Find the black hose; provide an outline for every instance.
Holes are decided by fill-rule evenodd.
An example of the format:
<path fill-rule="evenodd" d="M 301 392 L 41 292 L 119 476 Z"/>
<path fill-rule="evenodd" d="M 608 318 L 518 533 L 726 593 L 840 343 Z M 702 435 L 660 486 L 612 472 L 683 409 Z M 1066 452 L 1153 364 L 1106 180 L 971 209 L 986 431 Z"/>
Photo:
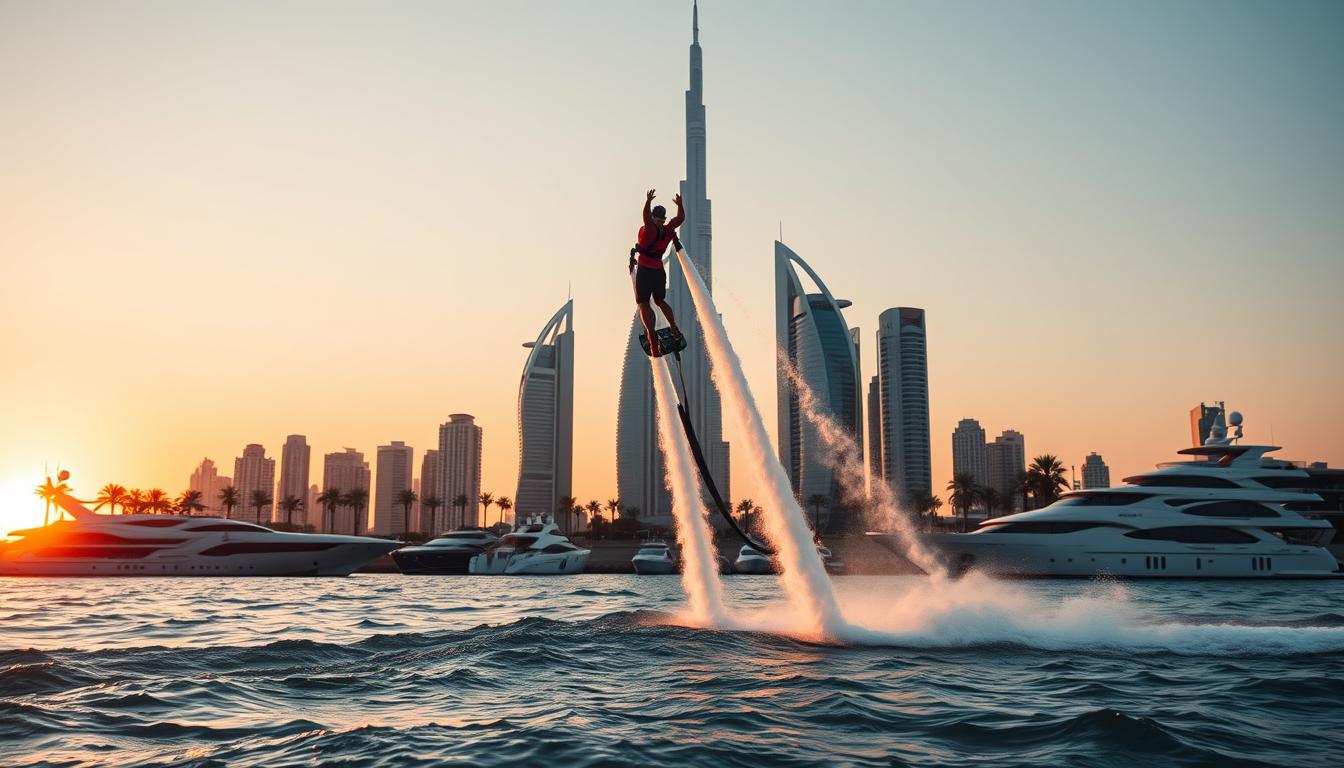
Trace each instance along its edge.
<path fill-rule="evenodd" d="M 765 554 L 775 554 L 773 549 L 752 539 L 749 535 L 740 529 L 719 492 L 708 469 L 703 453 L 686 408 L 679 402 L 677 407 L 681 422 L 701 477 L 717 509 L 732 530 L 746 543 L 753 548 Z M 675 357 L 677 362 L 679 376 L 681 375 L 680 354 L 676 352 Z M 682 376 L 683 394 L 685 391 L 685 382 Z"/>

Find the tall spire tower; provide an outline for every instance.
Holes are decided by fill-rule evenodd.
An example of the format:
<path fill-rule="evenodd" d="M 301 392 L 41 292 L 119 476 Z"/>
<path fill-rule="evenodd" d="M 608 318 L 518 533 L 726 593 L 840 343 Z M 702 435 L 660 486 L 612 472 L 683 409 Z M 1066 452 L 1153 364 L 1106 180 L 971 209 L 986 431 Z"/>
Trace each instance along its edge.
<path fill-rule="evenodd" d="M 640 508 L 640 519 L 651 523 L 672 524 L 670 501 L 665 486 L 662 455 L 658 443 L 650 368 L 637 340 L 642 328 L 637 313 L 632 322 L 623 368 L 617 427 L 617 488 L 624 505 Z M 668 301 L 692 347 L 682 358 L 692 423 L 704 448 L 712 476 L 724 498 L 730 498 L 729 446 L 722 438 L 721 400 L 710 376 L 710 366 L 686 278 L 674 257 L 668 265 Z M 703 99 L 703 59 L 699 41 L 698 2 L 693 3 L 692 42 L 689 53 L 689 88 L 685 93 L 686 175 L 679 188 L 687 218 L 679 231 L 690 260 L 697 266 L 712 293 L 712 220 L 706 180 L 706 112 Z"/>

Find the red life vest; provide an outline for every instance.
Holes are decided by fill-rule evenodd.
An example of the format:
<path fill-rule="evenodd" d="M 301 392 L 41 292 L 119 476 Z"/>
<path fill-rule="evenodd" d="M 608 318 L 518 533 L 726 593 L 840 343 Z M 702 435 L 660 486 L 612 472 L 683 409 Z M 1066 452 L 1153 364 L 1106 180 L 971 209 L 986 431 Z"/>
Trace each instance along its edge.
<path fill-rule="evenodd" d="M 652 230 L 646 226 L 641 226 L 638 235 L 637 243 L 634 249 L 639 266 L 650 269 L 663 269 L 662 257 L 669 245 L 677 240 L 676 231 L 670 227 L 654 224 Z"/>

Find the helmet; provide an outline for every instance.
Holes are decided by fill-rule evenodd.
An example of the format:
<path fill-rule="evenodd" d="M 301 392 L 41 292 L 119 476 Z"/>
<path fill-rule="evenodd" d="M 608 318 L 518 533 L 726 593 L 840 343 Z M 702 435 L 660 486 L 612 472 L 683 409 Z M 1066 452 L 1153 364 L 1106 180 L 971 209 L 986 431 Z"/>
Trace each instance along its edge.
<path fill-rule="evenodd" d="M 656 205 L 658 206 L 653 207 L 651 211 L 652 216 L 656 218 L 666 218 L 666 211 L 665 207 L 661 205 Z"/>

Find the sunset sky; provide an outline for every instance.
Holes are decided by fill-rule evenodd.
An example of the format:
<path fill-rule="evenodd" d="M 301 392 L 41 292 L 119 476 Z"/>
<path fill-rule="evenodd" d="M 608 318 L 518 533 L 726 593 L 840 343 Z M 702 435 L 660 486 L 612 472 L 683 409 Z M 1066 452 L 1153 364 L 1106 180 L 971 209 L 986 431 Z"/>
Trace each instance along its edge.
<path fill-rule="evenodd" d="M 625 263 L 647 187 L 668 204 L 684 171 L 683 110 L 691 2 L 0 2 L 0 532 L 42 519 L 33 490 L 46 466 L 69 468 L 82 498 L 108 482 L 180 492 L 204 455 L 228 474 L 246 442 L 261 442 L 277 460 L 285 434 L 305 434 L 313 448 L 313 482 L 320 482 L 322 453 L 404 440 L 421 456 L 451 412 L 473 413 L 485 431 L 484 488 L 514 496 L 517 458 L 516 392 L 528 342 L 571 292 L 576 304 L 575 494 L 583 500 L 614 497 L 616 393 L 633 304 Z M 951 477 L 950 433 L 963 416 L 1025 433 L 1028 456 L 1051 451 L 1072 465 L 1098 450 L 1119 478 L 1162 461 L 1187 444 L 1189 407 L 1219 398 L 1245 413 L 1248 439 L 1286 446 L 1280 457 L 1344 463 L 1344 36 L 1344 5 L 1336 2 L 705 2 L 701 6 L 717 302 L 772 432 L 774 400 L 772 242 L 779 234 L 824 277 L 862 333 L 863 376 L 873 374 L 876 315 L 898 304 L 927 309 L 935 487 Z M 747 466 L 733 465 L 732 497 L 755 494 Z"/>

